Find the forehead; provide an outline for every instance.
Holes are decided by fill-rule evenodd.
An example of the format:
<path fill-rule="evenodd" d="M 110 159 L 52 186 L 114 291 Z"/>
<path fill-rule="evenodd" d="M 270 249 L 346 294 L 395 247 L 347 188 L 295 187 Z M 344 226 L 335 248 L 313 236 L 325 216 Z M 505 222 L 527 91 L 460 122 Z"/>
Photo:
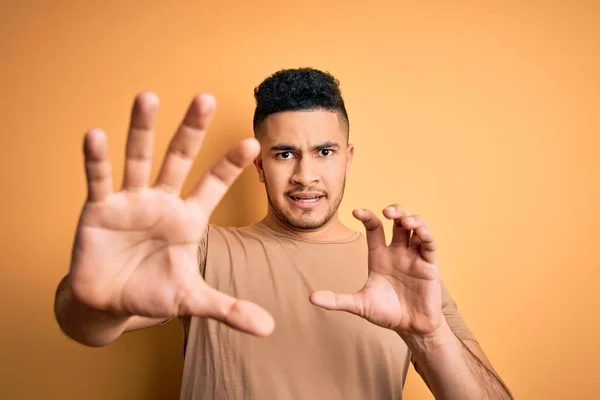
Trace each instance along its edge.
<path fill-rule="evenodd" d="M 261 130 L 263 134 L 261 140 L 264 144 L 287 143 L 301 145 L 316 145 L 329 140 L 342 144 L 346 136 L 344 125 L 340 120 L 338 113 L 330 111 L 321 110 L 307 111 L 286 111 L 273 114 L 266 118 L 262 125 Z"/>

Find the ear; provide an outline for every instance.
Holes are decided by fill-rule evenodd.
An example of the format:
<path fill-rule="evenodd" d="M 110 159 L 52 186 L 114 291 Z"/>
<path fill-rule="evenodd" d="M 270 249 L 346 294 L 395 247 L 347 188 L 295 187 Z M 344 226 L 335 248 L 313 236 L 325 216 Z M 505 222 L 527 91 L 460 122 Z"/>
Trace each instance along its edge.
<path fill-rule="evenodd" d="M 254 164 L 256 168 L 258 173 L 259 181 L 263 183 L 265 182 L 264 175 L 264 173 L 262 161 L 262 156 L 259 154 L 257 158 L 254 160 Z"/>
<path fill-rule="evenodd" d="M 350 174 L 349 173 L 353 158 L 354 154 L 354 147 L 353 145 L 349 143 L 346 152 L 347 161 L 346 168 L 346 175 Z"/>

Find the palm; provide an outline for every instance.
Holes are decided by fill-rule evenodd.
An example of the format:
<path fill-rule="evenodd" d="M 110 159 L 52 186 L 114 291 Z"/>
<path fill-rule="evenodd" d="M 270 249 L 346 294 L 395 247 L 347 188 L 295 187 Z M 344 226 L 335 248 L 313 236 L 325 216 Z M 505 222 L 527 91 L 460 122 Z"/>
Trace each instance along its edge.
<path fill-rule="evenodd" d="M 120 193 L 111 196 L 101 203 L 87 205 L 83 213 L 76 243 L 75 276 L 86 283 L 83 292 L 90 294 L 89 302 L 100 308 L 110 309 L 128 314 L 155 317 L 169 317 L 178 315 L 187 308 L 185 302 L 189 297 L 177 297 L 185 290 L 198 291 L 202 289 L 202 282 L 198 273 L 197 246 L 202 237 L 206 224 L 206 218 L 190 204 L 176 196 L 153 189 L 149 189 L 142 192 Z"/>
<path fill-rule="evenodd" d="M 428 333 L 434 331 L 439 325 L 441 310 L 441 286 L 435 261 L 435 252 L 433 240 L 429 240 L 429 233 L 424 226 L 414 225 L 415 231 L 411 237 L 410 232 L 411 222 L 395 217 L 388 210 L 388 218 L 395 218 L 394 237 L 390 245 L 386 244 L 381 222 L 370 212 L 354 213 L 365 225 L 367 229 L 369 274 L 366 283 L 360 291 L 354 294 L 336 294 L 329 292 L 316 292 L 311 299 L 315 304 L 329 309 L 337 309 L 352 312 L 380 326 L 400 332 Z"/>
<path fill-rule="evenodd" d="M 372 251 L 369 255 L 369 276 L 364 288 L 364 298 L 366 313 L 365 318 L 378 325 L 397 330 L 423 331 L 431 328 L 431 319 L 435 320 L 439 312 L 439 302 L 436 306 L 437 299 L 441 294 L 439 283 L 436 276 L 427 272 L 433 270 L 432 266 L 427 264 L 416 252 L 406 248 L 387 247 L 377 251 Z"/>
<path fill-rule="evenodd" d="M 271 317 L 257 305 L 232 298 L 209 287 L 202 279 L 198 263 L 198 246 L 204 235 L 210 215 L 237 176 L 258 155 L 259 145 L 254 139 L 243 141 L 233 148 L 204 175 L 186 199 L 180 198 L 179 193 L 204 137 L 214 106 L 211 98 L 199 97 L 192 103 L 180 127 L 174 136 L 154 186 L 148 186 L 152 148 L 152 128 L 156 105 L 153 96 L 146 94 L 138 97 L 134 106 L 128 139 L 123 189 L 115 194 L 112 189 L 112 177 L 107 159 L 105 138 L 102 132 L 90 131 L 86 137 L 85 146 L 88 198 L 81 214 L 74 245 L 70 274 L 73 294 L 84 304 L 94 309 L 125 316 L 135 315 L 166 318 L 184 315 L 195 315 L 216 318 L 236 328 L 258 334 L 270 331 L 272 323 Z"/>

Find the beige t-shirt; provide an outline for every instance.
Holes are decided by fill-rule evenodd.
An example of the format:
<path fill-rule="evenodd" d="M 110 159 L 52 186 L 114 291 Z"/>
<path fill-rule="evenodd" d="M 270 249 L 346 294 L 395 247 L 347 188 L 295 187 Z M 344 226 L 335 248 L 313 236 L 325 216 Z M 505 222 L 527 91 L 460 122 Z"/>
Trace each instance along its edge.
<path fill-rule="evenodd" d="M 275 329 L 271 337 L 261 338 L 239 332 L 213 320 L 193 317 L 182 319 L 185 335 L 185 356 L 181 400 L 237 399 L 310 400 L 401 399 L 411 355 L 402 339 L 392 331 L 375 325 L 350 313 L 324 310 L 309 303 L 309 295 L 317 289 L 351 293 L 360 289 L 366 281 L 368 271 L 366 237 L 359 232 L 343 241 L 325 242 L 305 240 L 273 230 L 260 222 L 243 228 L 224 228 L 210 225 L 206 240 L 200 245 L 200 265 L 206 282 L 213 287 L 230 295 L 255 302 L 271 313 L 275 320 Z M 474 340 L 473 336 L 461 318 L 453 301 L 444 287 L 441 308 L 452 329 L 461 340 Z"/>

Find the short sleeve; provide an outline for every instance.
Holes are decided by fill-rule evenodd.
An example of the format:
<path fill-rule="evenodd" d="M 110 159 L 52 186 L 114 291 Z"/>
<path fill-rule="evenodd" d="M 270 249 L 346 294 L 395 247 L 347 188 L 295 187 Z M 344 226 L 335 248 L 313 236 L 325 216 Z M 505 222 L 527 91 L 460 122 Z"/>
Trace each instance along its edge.
<path fill-rule="evenodd" d="M 449 326 L 456 336 L 462 341 L 467 340 L 477 341 L 460 314 L 456 303 L 451 296 L 443 282 L 442 284 L 442 312 Z"/>
<path fill-rule="evenodd" d="M 203 236 L 199 244 L 198 249 L 198 262 L 200 274 L 204 277 L 207 256 L 208 244 L 208 238 L 210 227 L 211 226 L 207 225 Z"/>

